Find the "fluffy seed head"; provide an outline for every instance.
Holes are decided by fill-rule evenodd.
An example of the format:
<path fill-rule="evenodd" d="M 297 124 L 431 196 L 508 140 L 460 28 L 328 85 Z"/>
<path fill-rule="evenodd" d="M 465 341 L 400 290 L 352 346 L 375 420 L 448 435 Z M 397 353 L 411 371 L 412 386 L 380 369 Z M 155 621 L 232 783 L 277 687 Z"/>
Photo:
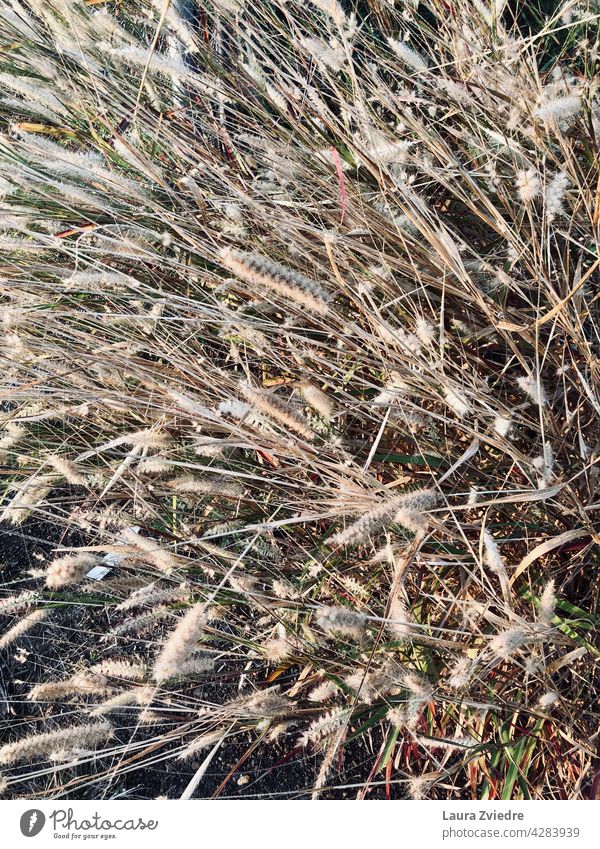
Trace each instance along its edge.
<path fill-rule="evenodd" d="M 161 682 L 178 675 L 183 665 L 197 646 L 198 641 L 201 637 L 208 621 L 208 615 L 204 604 L 198 603 L 188 611 L 168 638 L 154 666 L 153 675 L 155 681 Z"/>
<path fill-rule="evenodd" d="M 547 402 L 547 397 L 543 385 L 534 376 L 522 376 L 516 379 L 520 388 L 530 399 L 533 403 L 543 407 Z"/>
<path fill-rule="evenodd" d="M 112 728 L 107 722 L 98 723 L 64 728 L 59 730 L 29 736 L 12 743 L 0 747 L 0 763 L 9 764 L 24 762 L 30 762 L 38 758 L 48 758 L 52 753 L 66 749 L 71 752 L 75 749 L 82 747 L 92 747 L 109 739 L 115 734 Z"/>
<path fill-rule="evenodd" d="M 40 623 L 46 619 L 49 611 L 41 609 L 33 612 L 25 616 L 16 624 L 0 637 L 0 649 L 5 649 L 17 640 L 21 636 L 27 633 Z"/>
<path fill-rule="evenodd" d="M 366 623 L 365 615 L 344 607 L 322 607 L 317 614 L 317 623 L 326 633 L 344 635 L 359 639 L 364 632 Z"/>
<path fill-rule="evenodd" d="M 46 574 L 46 586 L 52 589 L 57 589 L 74 584 L 79 583 L 90 569 L 99 563 L 99 559 L 95 556 L 89 553 L 82 553 L 80 554 L 68 555 L 58 558 L 51 563 Z"/>
<path fill-rule="evenodd" d="M 539 698 L 538 705 L 540 709 L 545 710 L 555 704 L 560 698 L 560 694 L 555 691 L 547 691 Z"/>
<path fill-rule="evenodd" d="M 501 659 L 505 659 L 511 656 L 522 647 L 526 642 L 526 635 L 522 628 L 517 627 L 513 627 L 494 636 L 489 642 L 488 647 L 495 656 Z"/>
<path fill-rule="evenodd" d="M 551 625 L 554 615 L 556 600 L 555 584 L 554 580 L 550 580 L 545 587 L 540 598 L 539 613 L 539 623 L 547 627 Z"/>
<path fill-rule="evenodd" d="M 516 185 L 519 196 L 524 203 L 529 203 L 541 194 L 541 182 L 538 174 L 533 168 L 527 170 L 519 171 L 517 176 Z"/>
<path fill-rule="evenodd" d="M 485 562 L 491 570 L 499 574 L 504 574 L 506 571 L 504 560 L 500 552 L 498 545 L 487 529 L 484 533 L 484 548 Z"/>
<path fill-rule="evenodd" d="M 321 315 L 325 315 L 328 310 L 329 295 L 321 286 L 303 275 L 255 253 L 247 253 L 227 247 L 221 250 L 220 258 L 223 265 L 243 280 L 260 288 L 272 291 L 299 306 Z"/>
<path fill-rule="evenodd" d="M 498 416 L 494 421 L 494 429 L 498 435 L 502 437 L 506 437 L 509 433 L 512 427 L 512 421 L 509 417 L 503 416 Z"/>
<path fill-rule="evenodd" d="M 404 42 L 389 38 L 387 40 L 390 47 L 399 59 L 415 71 L 422 73 L 428 71 L 428 64 L 424 58 Z"/>
<path fill-rule="evenodd" d="M 444 395 L 446 402 L 458 418 L 463 418 L 469 411 L 469 404 L 462 394 L 448 387 L 444 391 Z"/>

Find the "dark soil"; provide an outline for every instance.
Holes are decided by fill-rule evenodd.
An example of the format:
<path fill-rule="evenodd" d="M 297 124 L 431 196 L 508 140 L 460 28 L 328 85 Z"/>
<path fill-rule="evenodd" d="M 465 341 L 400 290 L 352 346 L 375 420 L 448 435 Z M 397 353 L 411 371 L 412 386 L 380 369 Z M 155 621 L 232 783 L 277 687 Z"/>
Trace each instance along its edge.
<path fill-rule="evenodd" d="M 20 638 L 10 649 L 0 652 L 0 745 L 26 735 L 60 726 L 61 716 L 73 714 L 73 705 L 63 704 L 60 708 L 35 704 L 25 699 L 32 684 L 57 676 L 63 665 L 70 668 L 77 661 L 93 661 L 90 636 L 97 633 L 99 639 L 110 627 L 103 606 L 69 604 L 62 615 L 60 605 L 53 610 L 51 622 Z M 194 798 L 226 798 L 309 799 L 322 756 L 313 755 L 297 745 L 298 733 L 292 730 L 271 743 L 263 743 L 253 748 L 257 736 L 249 734 L 219 749 L 194 794 Z M 147 799 L 180 797 L 206 755 L 206 750 L 189 762 L 163 756 L 169 749 L 162 749 L 160 761 L 146 763 L 117 776 L 88 780 L 94 774 L 103 775 L 110 765 L 99 760 L 93 765 L 61 770 L 58 776 L 49 775 L 10 784 L 4 798 L 60 798 L 67 799 L 114 798 Z M 57 544 L 76 546 L 86 544 L 80 534 L 67 531 L 55 524 L 29 519 L 20 529 L 0 527 L 0 597 L 19 594 L 27 589 L 39 589 L 40 581 L 27 575 L 29 570 L 41 568 Z M 328 782 L 333 788 L 322 792 L 321 799 L 354 798 L 369 776 L 381 746 L 380 733 L 376 731 L 347 744 L 343 749 Z M 197 688 L 193 694 L 213 704 L 221 704 L 235 696 L 240 671 L 233 663 L 230 669 L 220 670 L 215 679 Z M 136 726 L 136 714 L 123 711 L 118 718 L 119 736 Z M 385 798 L 383 775 L 377 774 L 366 798 Z M 0 615 L 0 634 L 12 626 L 14 617 Z M 400 798 L 402 785 L 391 783 L 388 788 L 390 798 Z M 148 739 L 155 736 L 160 726 L 147 726 Z M 31 771 L 31 765 L 20 769 L 21 775 Z M 10 769 L 11 781 L 20 773 Z M 49 764 L 40 761 L 38 766 L 43 769 Z"/>

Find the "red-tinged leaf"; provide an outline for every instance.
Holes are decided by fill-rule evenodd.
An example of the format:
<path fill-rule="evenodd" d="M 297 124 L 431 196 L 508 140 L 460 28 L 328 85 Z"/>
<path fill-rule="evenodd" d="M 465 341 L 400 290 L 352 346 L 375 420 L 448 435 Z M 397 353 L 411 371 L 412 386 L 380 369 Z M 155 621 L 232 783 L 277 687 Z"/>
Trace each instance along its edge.
<path fill-rule="evenodd" d="M 385 779 L 385 796 L 387 800 L 391 800 L 391 787 L 392 763 L 391 757 L 386 764 Z"/>
<path fill-rule="evenodd" d="M 259 454 L 265 461 L 269 465 L 274 469 L 278 469 L 280 465 L 279 461 L 269 453 L 261 449 L 257 449 L 257 454 Z"/>

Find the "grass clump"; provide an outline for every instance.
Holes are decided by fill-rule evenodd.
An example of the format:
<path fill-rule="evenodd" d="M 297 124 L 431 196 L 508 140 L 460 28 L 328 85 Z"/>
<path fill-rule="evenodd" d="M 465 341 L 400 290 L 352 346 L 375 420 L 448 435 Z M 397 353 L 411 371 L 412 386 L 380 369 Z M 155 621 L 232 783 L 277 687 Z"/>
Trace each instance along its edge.
<path fill-rule="evenodd" d="M 1 749 L 4 793 L 19 797 L 269 795 L 267 764 L 300 761 L 285 795 L 495 799 L 592 797 L 597 786 L 598 598 L 599 231 L 600 203 L 597 3 L 548 10 L 536 32 L 521 28 L 506 4 L 430 1 L 417 5 L 327 0 L 203 3 L 191 17 L 186 4 L 151 2 L 90 4 L 60 0 L 13 0 L 0 10 L 1 295 L 3 382 L 0 447 L 3 476 L 2 531 L 7 553 L 0 604 L 2 660 L 13 670 L 12 699 L 20 718 Z M 217 745 L 231 760 L 231 770 L 217 781 L 195 769 Z M 253 763 L 255 782 L 233 791 L 236 769 Z"/>

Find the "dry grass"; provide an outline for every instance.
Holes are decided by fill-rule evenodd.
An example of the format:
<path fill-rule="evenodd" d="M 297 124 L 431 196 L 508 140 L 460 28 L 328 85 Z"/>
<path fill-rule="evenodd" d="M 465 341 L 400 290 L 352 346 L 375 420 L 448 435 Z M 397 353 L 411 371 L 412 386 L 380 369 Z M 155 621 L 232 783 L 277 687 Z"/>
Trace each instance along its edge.
<path fill-rule="evenodd" d="M 0 755 L 9 796 L 118 796 L 129 776 L 184 756 L 193 767 L 185 797 L 199 793 L 215 747 L 241 742 L 318 758 L 313 796 L 344 782 L 339 774 L 349 742 L 363 740 L 370 753 L 358 791 L 443 798 L 589 798 L 597 792 L 599 430 L 598 239 L 600 203 L 597 3 L 566 3 L 531 36 L 516 29 L 506 4 L 430 1 L 420 5 L 326 0 L 199 3 L 193 25 L 185 20 L 188 3 L 121 3 L 9 0 L 0 9 L 2 318 L 4 531 L 29 539 L 39 518 L 66 531 L 45 563 L 4 565 L 2 662 L 24 686 L 11 686 L 13 717 Z"/>

